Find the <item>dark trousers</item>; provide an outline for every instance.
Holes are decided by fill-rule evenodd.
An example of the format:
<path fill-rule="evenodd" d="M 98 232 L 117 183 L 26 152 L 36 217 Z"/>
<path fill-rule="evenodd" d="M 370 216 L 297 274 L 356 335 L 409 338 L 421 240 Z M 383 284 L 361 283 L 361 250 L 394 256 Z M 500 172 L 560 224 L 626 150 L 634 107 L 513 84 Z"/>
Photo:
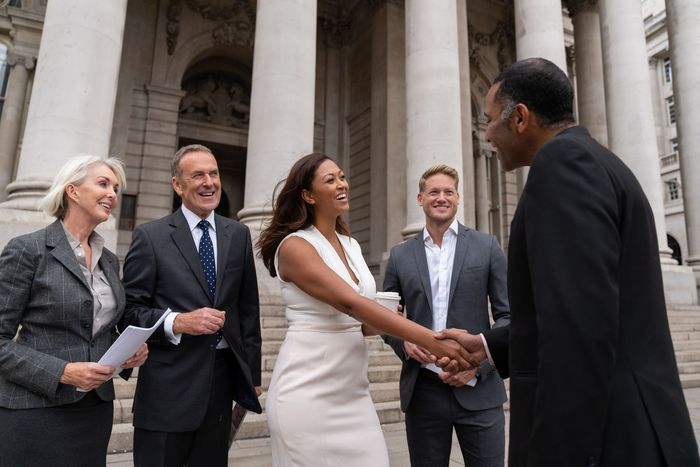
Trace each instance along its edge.
<path fill-rule="evenodd" d="M 207 412 L 197 430 L 186 432 L 163 432 L 134 428 L 134 466 L 139 467 L 224 467 L 228 465 L 228 439 L 231 420 L 234 368 L 233 354 L 230 349 L 216 350 L 216 360 Z M 197 384 L 184 381 L 183 384 Z"/>
<path fill-rule="evenodd" d="M 505 446 L 505 420 L 502 406 L 485 410 L 473 411 L 464 409 L 455 398 L 452 387 L 441 382 L 435 373 L 422 369 L 418 377 L 411 401 L 406 412 L 406 429 L 410 458 L 412 467 L 448 467 L 452 443 L 453 429 L 455 429 L 466 467 L 503 467 Z"/>

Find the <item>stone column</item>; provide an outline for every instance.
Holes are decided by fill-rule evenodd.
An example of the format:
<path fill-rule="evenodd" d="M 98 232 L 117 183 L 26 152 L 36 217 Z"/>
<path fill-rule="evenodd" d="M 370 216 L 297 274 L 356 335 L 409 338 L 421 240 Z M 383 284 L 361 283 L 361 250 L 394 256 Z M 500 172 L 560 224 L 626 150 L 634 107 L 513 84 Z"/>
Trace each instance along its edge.
<path fill-rule="evenodd" d="M 438 2 L 427 2 L 423 0 L 406 0 L 406 62 L 407 154 L 406 177 L 407 202 L 406 225 L 401 234 L 406 238 L 413 235 L 424 226 L 424 215 L 416 203 L 419 179 L 423 171 L 432 164 L 444 163 L 458 169 L 463 180 L 462 131 L 460 91 L 460 72 L 456 0 L 446 0 Z M 462 220 L 462 212 L 458 212 L 458 218 Z"/>
<path fill-rule="evenodd" d="M 593 137 L 604 145 L 608 143 L 603 68 L 600 27 L 600 16 L 598 12 L 597 0 L 569 0 L 568 5 L 569 12 L 573 22 L 574 30 L 577 96 L 579 123 L 587 128 Z"/>
<path fill-rule="evenodd" d="M 634 173 L 644 190 L 653 211 L 660 250 L 662 263 L 673 264 L 667 244 L 662 186 L 655 131 L 645 34 L 641 12 L 641 6 L 638 0 L 600 0 L 600 10 L 606 103 L 607 107 L 608 140 L 610 149 L 625 161 Z"/>
<path fill-rule="evenodd" d="M 517 60 L 533 57 L 541 57 L 550 60 L 566 72 L 567 68 L 561 0 L 515 0 L 514 5 L 516 44 Z"/>
<path fill-rule="evenodd" d="M 11 182 L 13 177 L 18 144 L 24 109 L 29 73 L 35 66 L 35 58 L 10 53 L 7 62 L 11 67 L 6 92 L 6 98 L 0 120 L 0 187 L 5 187 Z M 0 202 L 5 200 L 6 192 L 4 188 L 0 188 Z"/>
<path fill-rule="evenodd" d="M 38 201 L 50 185 L 53 177 L 67 159 L 81 153 L 108 155 L 120 62 L 127 4 L 127 0 L 116 0 L 105 2 L 95 2 L 91 0 L 64 0 L 48 3 L 39 53 L 16 180 L 8 186 L 8 198 L 1 207 L 35 211 Z"/>
<path fill-rule="evenodd" d="M 489 202 L 488 195 L 487 172 L 487 158 L 486 151 L 478 151 L 473 154 L 475 166 L 476 222 L 476 229 L 483 232 L 490 232 L 489 223 Z"/>
<path fill-rule="evenodd" d="M 697 20 L 700 16 L 700 2 L 689 0 L 666 0 L 666 11 L 673 71 L 673 85 L 677 120 L 676 121 L 679 143 L 681 178 L 683 182 L 683 197 L 688 246 L 687 263 L 693 270 L 698 285 L 700 285 L 700 186 L 698 182 L 700 178 L 700 119 L 694 106 L 700 102 L 700 31 L 697 26 Z"/>
<path fill-rule="evenodd" d="M 469 39 L 467 5 L 467 1 L 457 1 L 457 8 L 458 34 L 460 65 L 460 99 L 463 176 L 460 182 L 459 191 L 461 195 L 461 204 L 463 208 L 463 220 L 465 225 L 477 228 L 477 199 L 478 195 L 475 183 L 475 165 L 473 143 L 471 84 Z"/>
<path fill-rule="evenodd" d="M 285 178 L 294 162 L 299 158 L 313 150 L 316 47 L 316 0 L 259 0 L 257 9 L 248 146 L 244 207 L 239 213 L 240 220 L 250 226 L 255 236 L 259 231 L 263 221 L 270 217 L 272 208 L 271 199 L 276 183 Z"/>
<path fill-rule="evenodd" d="M 567 74 L 567 68 L 561 0 L 514 0 L 514 8 L 517 60 L 534 57 L 540 57 L 550 60 Z M 524 187 L 529 167 L 523 167 L 517 171 L 519 182 L 519 192 Z"/>

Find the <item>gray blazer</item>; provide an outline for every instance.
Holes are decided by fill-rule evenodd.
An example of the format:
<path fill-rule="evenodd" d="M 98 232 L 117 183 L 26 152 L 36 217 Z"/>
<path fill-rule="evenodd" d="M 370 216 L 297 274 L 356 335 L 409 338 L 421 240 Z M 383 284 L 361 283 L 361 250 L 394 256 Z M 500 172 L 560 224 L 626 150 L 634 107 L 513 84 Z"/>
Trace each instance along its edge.
<path fill-rule="evenodd" d="M 64 368 L 69 362 L 97 361 L 117 337 L 116 326 L 123 317 L 125 302 L 124 290 L 118 276 L 118 259 L 112 252 L 104 249 L 99 263 L 114 293 L 117 303 L 115 320 L 93 337 L 93 297 L 74 253 L 71 249 L 61 223 L 57 220 L 45 228 L 13 239 L 7 244 L 0 257 L 0 406 L 13 409 L 26 409 L 62 405 L 80 400 L 86 394 L 77 391 L 75 387 L 58 383 Z M 102 400 L 114 400 L 113 384 L 111 380 L 95 390 Z"/>
<path fill-rule="evenodd" d="M 459 223 L 450 291 L 447 321 L 447 327 L 467 330 L 471 333 L 478 333 L 490 329 L 487 297 L 491 303 L 491 311 L 496 327 L 505 326 L 510 322 L 510 315 L 506 284 L 506 259 L 495 237 L 465 227 Z M 401 296 L 407 318 L 428 328 L 432 328 L 432 295 L 422 230 L 418 235 L 392 248 L 385 273 L 384 290 L 398 292 Z M 454 389 L 455 397 L 466 410 L 482 410 L 502 405 L 506 399 L 503 382 L 492 366 L 485 362 L 481 370 L 479 380 L 475 387 L 464 386 Z M 410 404 L 420 367 L 418 362 L 406 356 L 403 347 L 403 340 L 385 335 L 384 340 L 392 347 L 403 363 L 400 381 L 401 408 L 404 412 Z"/>

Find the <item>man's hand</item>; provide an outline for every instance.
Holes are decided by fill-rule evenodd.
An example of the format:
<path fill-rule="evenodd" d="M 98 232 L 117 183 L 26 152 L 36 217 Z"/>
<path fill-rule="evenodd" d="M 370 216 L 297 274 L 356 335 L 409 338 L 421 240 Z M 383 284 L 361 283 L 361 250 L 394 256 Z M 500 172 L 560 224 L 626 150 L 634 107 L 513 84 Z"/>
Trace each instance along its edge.
<path fill-rule="evenodd" d="M 255 386 L 255 390 L 257 397 L 260 397 L 263 391 L 261 386 Z"/>
<path fill-rule="evenodd" d="M 124 362 L 121 366 L 125 369 L 137 367 L 142 366 L 145 362 L 148 356 L 148 346 L 144 343 L 137 351 L 134 355 Z"/>
<path fill-rule="evenodd" d="M 432 362 L 438 362 L 443 361 L 450 372 L 455 372 L 463 370 L 469 370 L 478 365 L 473 365 L 470 360 L 472 355 L 457 341 L 446 337 L 439 339 L 434 335 L 433 340 L 430 344 L 426 346 L 426 350 L 431 353 L 433 357 Z"/>
<path fill-rule="evenodd" d="M 452 339 L 460 343 L 465 350 L 469 353 L 468 359 L 472 368 L 479 368 L 481 362 L 487 358 L 486 353 L 481 336 L 470 334 L 466 331 L 458 329 L 446 329 L 436 334 L 436 338 L 441 339 Z M 455 373 L 459 370 L 460 366 L 457 361 L 444 358 L 440 358 L 436 363 L 439 367 L 448 372 Z"/>
<path fill-rule="evenodd" d="M 73 362 L 67 364 L 64 368 L 63 373 L 60 378 L 60 383 L 71 385 L 83 390 L 88 391 L 92 390 L 100 386 L 111 378 L 115 370 L 113 367 L 101 365 L 93 362 Z"/>
<path fill-rule="evenodd" d="M 190 312 L 180 313 L 175 317 L 173 324 L 173 334 L 206 335 L 213 334 L 224 326 L 225 318 L 225 312 L 211 308 L 201 308 Z"/>
<path fill-rule="evenodd" d="M 407 356 L 417 361 L 422 364 L 434 363 L 435 359 L 429 352 L 422 348 L 414 344 L 404 340 L 403 348 Z"/>
<path fill-rule="evenodd" d="M 438 374 L 439 378 L 445 383 L 451 386 L 456 387 L 461 387 L 466 385 L 471 379 L 475 377 L 478 370 L 478 368 L 473 368 L 473 369 L 465 371 L 454 373 L 446 372 L 444 371 Z"/>

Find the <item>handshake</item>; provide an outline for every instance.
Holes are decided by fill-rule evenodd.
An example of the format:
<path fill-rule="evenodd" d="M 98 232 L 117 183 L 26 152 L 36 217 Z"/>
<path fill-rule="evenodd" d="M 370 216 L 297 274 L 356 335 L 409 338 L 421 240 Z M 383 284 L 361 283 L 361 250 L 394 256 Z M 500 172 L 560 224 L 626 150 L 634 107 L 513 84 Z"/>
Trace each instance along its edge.
<path fill-rule="evenodd" d="M 466 331 L 458 329 L 446 329 L 433 335 L 434 343 L 426 349 L 404 340 L 404 351 L 408 357 L 412 358 L 422 364 L 428 364 L 433 363 L 444 370 L 439 376 L 445 383 L 455 386 L 461 386 L 467 383 L 478 371 L 481 364 L 487 357 L 481 335 L 471 335 Z"/>

